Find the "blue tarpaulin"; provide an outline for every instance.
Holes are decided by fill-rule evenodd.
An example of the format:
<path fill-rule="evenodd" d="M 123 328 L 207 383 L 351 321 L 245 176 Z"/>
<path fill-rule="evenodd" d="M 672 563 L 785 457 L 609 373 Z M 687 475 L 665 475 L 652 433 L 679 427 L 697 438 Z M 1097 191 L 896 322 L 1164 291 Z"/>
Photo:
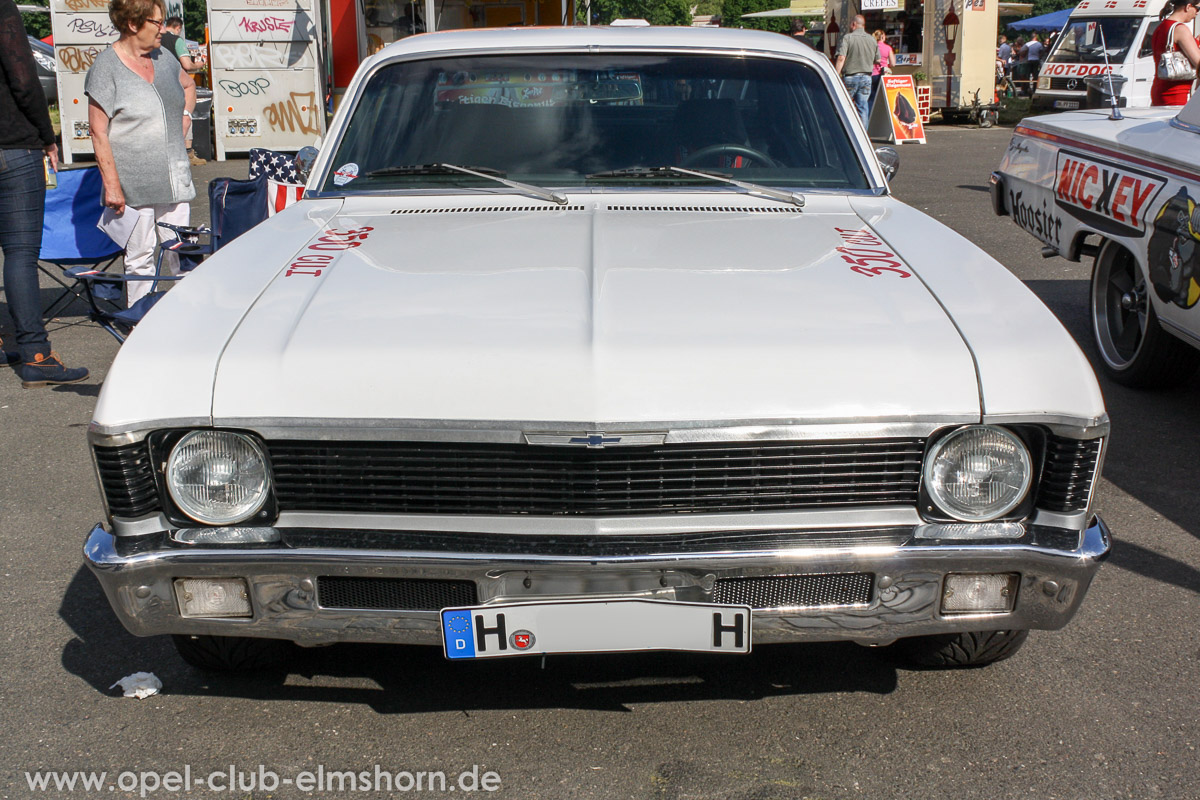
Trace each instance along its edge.
<path fill-rule="evenodd" d="M 1070 8 L 1010 23 L 1007 27 L 1019 31 L 1059 31 L 1063 28 L 1074 8 Z"/>

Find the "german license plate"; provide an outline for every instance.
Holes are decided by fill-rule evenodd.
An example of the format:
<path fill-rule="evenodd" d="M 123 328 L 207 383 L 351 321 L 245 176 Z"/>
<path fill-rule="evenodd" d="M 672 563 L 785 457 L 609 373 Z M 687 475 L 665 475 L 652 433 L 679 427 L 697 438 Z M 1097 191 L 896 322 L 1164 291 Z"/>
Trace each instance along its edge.
<path fill-rule="evenodd" d="M 747 653 L 751 650 L 751 612 L 749 606 L 723 605 L 644 600 L 618 600 L 610 601 L 560 601 L 443 609 L 441 615 L 445 655 L 449 660 L 535 654 L 586 653 L 654 650 Z"/>
<path fill-rule="evenodd" d="M 1075 110 L 1080 108 L 1080 102 L 1076 100 L 1058 100 L 1054 102 L 1054 106 L 1056 109 L 1071 110 Z"/>

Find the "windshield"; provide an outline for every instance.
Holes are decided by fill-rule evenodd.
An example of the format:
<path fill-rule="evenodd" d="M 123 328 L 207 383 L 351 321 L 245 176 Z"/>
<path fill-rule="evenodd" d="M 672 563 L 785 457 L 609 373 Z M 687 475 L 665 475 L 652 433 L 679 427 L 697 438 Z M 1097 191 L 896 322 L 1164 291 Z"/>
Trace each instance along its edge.
<path fill-rule="evenodd" d="M 1107 47 L 1107 57 L 1110 64 L 1115 65 L 1123 62 L 1133 44 L 1144 17 L 1102 17 L 1093 19 L 1081 18 L 1072 18 L 1062 33 L 1057 39 L 1054 48 L 1046 59 L 1047 63 L 1105 63 L 1105 56 L 1102 44 Z"/>
<path fill-rule="evenodd" d="M 323 189 L 340 193 L 398 188 L 497 187 L 486 178 L 438 166 L 455 165 L 538 186 L 714 184 L 710 179 L 665 170 L 631 169 L 673 166 L 715 171 L 745 181 L 798 188 L 865 189 L 870 187 L 845 126 L 818 72 L 801 63 L 779 59 L 661 54 L 538 54 L 466 57 L 402 62 L 379 69 L 365 88 L 334 157 Z"/>

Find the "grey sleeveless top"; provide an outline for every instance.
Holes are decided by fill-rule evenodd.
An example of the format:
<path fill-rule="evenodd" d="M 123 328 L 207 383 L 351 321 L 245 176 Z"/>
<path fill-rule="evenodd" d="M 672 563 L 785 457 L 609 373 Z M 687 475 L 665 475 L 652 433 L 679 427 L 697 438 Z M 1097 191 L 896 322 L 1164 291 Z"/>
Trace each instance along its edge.
<path fill-rule="evenodd" d="M 181 63 L 160 49 L 152 52 L 150 57 L 154 64 L 154 83 L 150 84 L 123 64 L 115 51 L 110 47 L 98 55 L 86 76 L 85 93 L 110 117 L 109 137 L 119 180 L 127 204 L 134 207 L 183 202 L 193 199 L 195 195 L 182 129 L 185 95 L 180 83 Z"/>

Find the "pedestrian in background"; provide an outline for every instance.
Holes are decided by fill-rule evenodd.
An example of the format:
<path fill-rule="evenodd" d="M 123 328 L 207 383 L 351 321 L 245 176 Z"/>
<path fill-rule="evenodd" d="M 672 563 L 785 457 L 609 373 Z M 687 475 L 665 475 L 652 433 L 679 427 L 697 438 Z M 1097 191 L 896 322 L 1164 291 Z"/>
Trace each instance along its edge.
<path fill-rule="evenodd" d="M 871 75 L 874 65 L 880 63 L 880 53 L 878 45 L 874 37 L 865 31 L 865 18 L 861 15 L 856 15 L 853 19 L 850 33 L 842 37 L 838 43 L 836 55 L 835 68 L 841 75 L 846 88 L 856 106 L 864 126 L 867 126 L 869 117 L 869 100 L 871 92 Z"/>
<path fill-rule="evenodd" d="M 812 44 L 807 37 L 807 23 L 801 19 L 795 19 L 791 24 L 790 36 L 797 41 L 811 48 Z"/>
<path fill-rule="evenodd" d="M 180 63 L 184 71 L 190 76 L 203 69 L 203 61 L 193 59 L 186 42 L 182 37 L 183 27 L 183 20 L 177 16 L 172 16 L 166 20 L 162 34 L 161 49 L 174 56 Z M 207 164 L 206 160 L 196 155 L 193 148 L 191 130 L 185 142 L 190 165 L 197 166 Z"/>
<path fill-rule="evenodd" d="M 886 41 L 886 35 L 884 31 L 878 29 L 873 32 L 873 37 L 876 41 L 881 60 L 873 65 L 871 91 L 869 102 L 869 106 L 873 106 L 878 92 L 882 76 L 890 73 L 895 66 L 894 50 Z"/>
<path fill-rule="evenodd" d="M 195 84 L 175 58 L 163 54 L 159 44 L 166 14 L 162 0 L 111 0 L 108 15 L 121 38 L 97 56 L 86 76 L 85 92 L 89 99 L 89 122 L 96 160 L 103 180 L 105 206 L 120 215 L 134 213 L 138 218 L 125 248 L 125 273 L 150 277 L 155 274 L 155 242 L 168 236 L 155 222 L 187 225 L 191 216 L 188 202 L 196 196 L 185 146 L 196 96 Z M 126 293 L 130 306 L 151 291 L 152 281 L 130 281 Z M 169 251 L 162 260 L 164 275 L 175 275 L 178 271 L 178 257 Z"/>
<path fill-rule="evenodd" d="M 1037 31 L 1030 34 L 1030 41 L 1025 46 L 1025 60 L 1030 64 L 1029 68 L 1030 72 L 1031 90 L 1035 86 L 1040 73 L 1040 66 L 1044 53 L 1044 46 L 1040 40 Z"/>
<path fill-rule="evenodd" d="M 4 255 L 3 275 L 6 300 L 15 328 L 17 353 L 1 352 L 5 364 L 15 367 L 25 388 L 82 382 L 89 376 L 85 368 L 66 368 L 51 347 L 42 319 L 37 261 L 41 247 L 46 185 L 45 159 L 53 170 L 58 168 L 58 150 L 47 106 L 20 14 L 13 0 L 0 0 L 0 246 Z"/>
<path fill-rule="evenodd" d="M 1164 18 L 1159 24 L 1151 40 L 1154 63 L 1158 65 L 1167 49 L 1173 49 L 1181 53 L 1192 64 L 1193 72 L 1200 63 L 1200 48 L 1192 35 L 1191 30 L 1197 15 L 1197 0 L 1174 0 L 1165 5 L 1162 11 Z M 1151 88 L 1151 106 L 1167 106 L 1184 105 L 1189 99 L 1195 77 L 1179 80 L 1166 80 L 1156 75 Z"/>

